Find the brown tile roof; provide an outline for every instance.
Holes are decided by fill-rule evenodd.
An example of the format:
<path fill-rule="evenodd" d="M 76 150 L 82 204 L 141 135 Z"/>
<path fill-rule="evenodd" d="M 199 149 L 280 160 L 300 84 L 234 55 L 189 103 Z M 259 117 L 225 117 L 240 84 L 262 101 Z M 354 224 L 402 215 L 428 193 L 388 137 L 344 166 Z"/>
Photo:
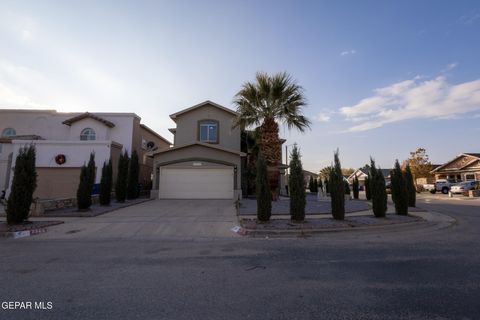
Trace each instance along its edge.
<path fill-rule="evenodd" d="M 74 123 L 81 120 L 86 118 L 90 118 L 98 121 L 104 124 L 108 127 L 112 128 L 115 127 L 115 124 L 107 120 L 88 112 L 86 112 L 84 113 L 79 115 L 72 118 L 66 120 L 62 122 L 64 124 L 70 126 Z"/>

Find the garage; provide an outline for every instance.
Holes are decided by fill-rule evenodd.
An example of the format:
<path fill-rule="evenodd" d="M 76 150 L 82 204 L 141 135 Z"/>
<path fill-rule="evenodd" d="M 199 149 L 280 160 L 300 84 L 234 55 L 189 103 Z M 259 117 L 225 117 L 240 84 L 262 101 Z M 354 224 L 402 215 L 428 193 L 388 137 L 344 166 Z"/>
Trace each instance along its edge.
<path fill-rule="evenodd" d="M 232 199 L 234 195 L 234 171 L 232 167 L 216 168 L 177 168 L 161 167 L 159 181 L 159 198 L 164 199 Z"/>

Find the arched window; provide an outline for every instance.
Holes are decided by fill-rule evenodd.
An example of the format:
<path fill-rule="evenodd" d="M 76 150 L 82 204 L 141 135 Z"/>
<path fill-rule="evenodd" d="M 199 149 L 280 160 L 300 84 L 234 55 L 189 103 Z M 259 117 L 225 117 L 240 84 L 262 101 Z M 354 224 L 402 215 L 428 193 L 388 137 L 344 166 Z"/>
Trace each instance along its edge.
<path fill-rule="evenodd" d="M 11 128 L 5 128 L 2 132 L 2 137 L 7 137 L 16 136 L 16 132 L 15 129 Z"/>
<path fill-rule="evenodd" d="M 86 128 L 82 130 L 80 136 L 80 140 L 94 140 L 96 139 L 96 135 L 95 131 L 91 128 Z"/>

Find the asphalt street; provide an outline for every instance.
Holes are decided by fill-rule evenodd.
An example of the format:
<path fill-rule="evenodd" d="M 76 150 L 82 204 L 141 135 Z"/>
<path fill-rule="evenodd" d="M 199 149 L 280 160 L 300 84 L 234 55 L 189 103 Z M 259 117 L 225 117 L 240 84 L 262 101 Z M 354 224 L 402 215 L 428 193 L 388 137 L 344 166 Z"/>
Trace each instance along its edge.
<path fill-rule="evenodd" d="M 115 239 L 47 239 L 35 238 L 0 241 L 0 295 L 2 304 L 0 319 L 471 319 L 480 319 L 480 201 L 451 199 L 440 195 L 427 195 L 418 200 L 418 206 L 449 215 L 458 221 L 451 226 L 440 229 L 426 223 L 410 226 L 350 232 L 328 233 L 306 238 L 268 238 L 256 239 L 241 237 L 218 239 L 181 240 Z M 43 310 L 3 310 L 8 301 L 16 302 L 52 302 L 52 308 Z"/>

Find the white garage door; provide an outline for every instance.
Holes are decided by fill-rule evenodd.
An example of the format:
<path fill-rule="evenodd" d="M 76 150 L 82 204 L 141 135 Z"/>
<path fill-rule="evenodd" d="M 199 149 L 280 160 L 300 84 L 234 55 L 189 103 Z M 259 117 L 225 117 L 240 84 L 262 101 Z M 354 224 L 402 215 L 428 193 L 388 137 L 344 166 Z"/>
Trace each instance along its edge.
<path fill-rule="evenodd" d="M 159 197 L 162 199 L 233 199 L 233 191 L 234 175 L 233 168 L 193 168 L 189 169 L 161 168 L 160 173 Z"/>

